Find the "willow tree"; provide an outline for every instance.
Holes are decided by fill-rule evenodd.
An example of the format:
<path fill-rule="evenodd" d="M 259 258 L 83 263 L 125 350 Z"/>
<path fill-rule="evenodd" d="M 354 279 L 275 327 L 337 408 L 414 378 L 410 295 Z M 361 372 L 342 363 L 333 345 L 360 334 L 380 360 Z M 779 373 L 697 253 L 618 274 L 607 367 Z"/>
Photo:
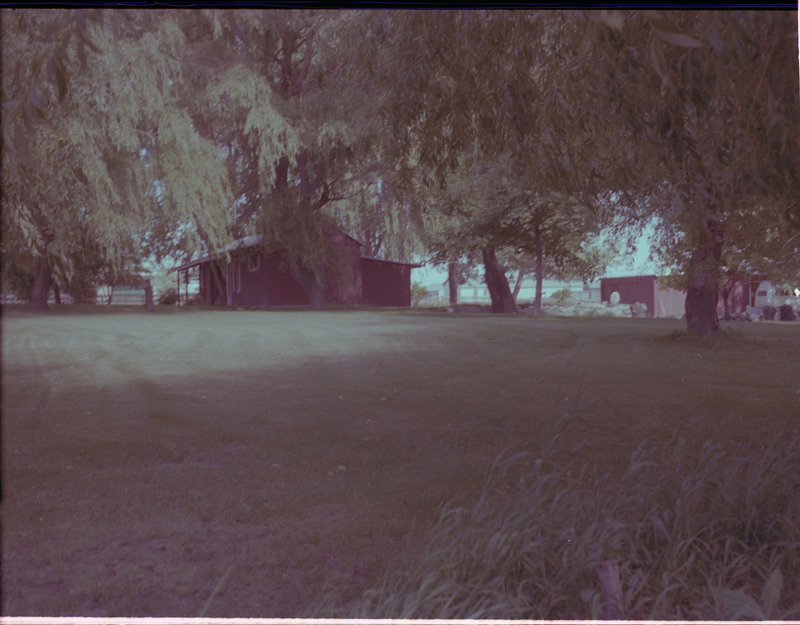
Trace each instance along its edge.
<path fill-rule="evenodd" d="M 757 233 L 760 224 L 784 222 L 779 229 L 786 245 L 789 241 L 788 229 L 796 222 L 800 192 L 800 114 L 798 80 L 797 12 L 700 11 L 663 13 L 646 11 L 632 14 L 606 14 L 597 20 L 605 25 L 593 31 L 593 47 L 602 61 L 591 88 L 606 95 L 598 100 L 598 111 L 613 103 L 617 116 L 636 136 L 635 152 L 613 155 L 630 170 L 642 188 L 662 197 L 664 202 L 654 210 L 675 232 L 674 241 L 685 253 L 686 320 L 689 332 L 700 335 L 715 334 L 719 328 L 716 310 L 727 229 L 741 228 L 733 222 L 749 221 L 754 236 L 771 237 L 770 232 Z"/>
<path fill-rule="evenodd" d="M 488 11 L 428 11 L 376 14 L 369 42 L 378 61 L 373 74 L 386 90 L 383 107 L 395 152 L 420 176 L 434 185 L 447 185 L 449 172 L 458 172 L 467 156 L 478 153 L 488 168 L 507 173 L 516 194 L 515 202 L 498 201 L 496 208 L 484 207 L 490 212 L 527 211 L 531 217 L 551 210 L 556 213 L 572 203 L 551 202 L 552 198 L 570 197 L 592 211 L 596 195 L 614 184 L 608 164 L 604 153 L 620 149 L 630 137 L 624 133 L 602 133 L 594 123 L 592 95 L 582 87 L 582 75 L 591 71 L 596 60 L 584 36 L 588 22 L 571 13 L 548 11 L 520 12 Z M 505 237 L 502 216 L 488 220 L 495 228 L 485 231 L 484 255 L 487 281 L 495 310 L 510 312 L 514 305 L 505 275 L 496 259 L 495 243 Z M 502 194 L 504 184 L 498 176 L 489 186 Z M 528 230 L 528 246 L 534 247 L 535 226 Z"/>
<path fill-rule="evenodd" d="M 179 238 L 187 246 L 223 249 L 230 239 L 227 227 L 232 203 L 227 169 L 216 144 L 200 135 L 189 113 L 195 95 L 186 75 L 192 52 L 178 13 L 159 11 L 115 12 L 15 10 L 3 12 L 3 224 L 3 260 L 27 259 L 36 265 L 31 306 L 36 310 L 46 307 L 48 286 L 53 273 L 67 280 L 76 272 L 75 257 L 87 238 L 113 270 L 122 270 L 148 253 L 146 243 L 156 237 L 169 248 Z"/>
<path fill-rule="evenodd" d="M 350 78 L 354 67 L 364 62 L 352 51 L 349 15 L 322 11 L 201 11 L 188 14 L 185 20 L 192 23 L 198 82 L 210 83 L 205 92 L 209 103 L 194 120 L 204 137 L 217 141 L 229 164 L 237 214 L 232 226 L 238 235 L 263 234 L 265 250 L 280 252 L 295 279 L 305 288 L 312 308 L 325 307 L 329 272 L 348 270 L 329 235 L 331 229 L 344 227 L 367 235 L 373 252 L 398 241 L 403 227 L 401 211 L 376 206 L 376 198 L 386 197 L 390 173 L 374 167 L 370 141 L 375 129 L 374 103 L 369 91 Z M 235 67 L 241 78 L 229 83 L 205 74 L 208 66 Z M 265 132 L 253 133 L 252 128 L 259 121 Z"/>

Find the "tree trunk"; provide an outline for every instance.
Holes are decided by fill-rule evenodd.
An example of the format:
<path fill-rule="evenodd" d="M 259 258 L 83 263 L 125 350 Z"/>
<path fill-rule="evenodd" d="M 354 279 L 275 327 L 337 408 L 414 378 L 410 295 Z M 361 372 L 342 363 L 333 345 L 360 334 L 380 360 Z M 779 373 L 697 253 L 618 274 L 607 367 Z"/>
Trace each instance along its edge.
<path fill-rule="evenodd" d="M 491 299 L 491 309 L 493 313 L 512 313 L 516 312 L 516 306 L 506 277 L 504 268 L 497 259 L 494 248 L 483 248 L 482 251 L 485 269 L 485 279 Z"/>
<path fill-rule="evenodd" d="M 736 287 L 741 281 L 736 274 L 728 273 L 724 284 L 722 288 L 722 293 L 724 317 L 725 320 L 729 320 L 732 318 L 731 311 L 731 295 L 735 293 Z M 738 310 L 734 303 L 734 313 L 745 312 L 742 310 Z"/>
<path fill-rule="evenodd" d="M 327 309 L 327 280 L 325 276 L 322 276 L 312 276 L 311 287 L 309 294 L 309 306 L 311 310 L 319 311 Z"/>
<path fill-rule="evenodd" d="M 73 276 L 69 284 L 68 290 L 72 294 L 74 303 L 79 304 L 87 303 L 88 299 L 87 294 L 87 287 L 85 279 L 82 273 L 80 273 Z"/>
<path fill-rule="evenodd" d="M 324 310 L 327 306 L 327 273 L 323 266 L 317 274 L 312 271 L 304 267 L 292 268 L 291 272 L 294 278 L 307 294 L 310 310 Z"/>
<path fill-rule="evenodd" d="M 147 280 L 144 285 L 145 297 L 145 301 L 144 306 L 145 310 L 150 312 L 154 311 L 153 290 L 150 280 Z"/>
<path fill-rule="evenodd" d="M 718 300 L 718 283 L 724 230 L 721 222 L 715 214 L 711 213 L 706 221 L 705 228 L 691 258 L 688 271 L 687 292 L 685 308 L 687 328 L 690 333 L 699 336 L 716 334 L 719 330 L 719 322 L 716 311 Z"/>
<path fill-rule="evenodd" d="M 722 290 L 723 307 L 724 315 L 724 320 L 730 320 L 731 318 L 729 304 L 729 298 L 732 288 L 726 283 Z"/>
<path fill-rule="evenodd" d="M 41 255 L 37 262 L 37 267 L 31 292 L 31 312 L 38 312 L 48 310 L 48 295 L 51 279 L 51 272 L 45 255 Z"/>
<path fill-rule="evenodd" d="M 512 293 L 512 296 L 516 305 L 519 293 L 521 289 L 522 283 L 524 279 L 526 274 L 525 270 L 520 269 L 518 273 Z"/>
<path fill-rule="evenodd" d="M 52 282 L 52 286 L 54 294 L 54 299 L 55 305 L 61 305 L 60 288 L 57 282 L 55 280 Z"/>
<path fill-rule="evenodd" d="M 534 241 L 535 249 L 535 278 L 536 282 L 535 295 L 532 314 L 537 317 L 542 314 L 543 269 L 544 247 L 542 242 L 540 229 L 537 227 L 535 231 L 535 237 Z"/>
<path fill-rule="evenodd" d="M 448 263 L 448 276 L 449 298 L 449 302 L 450 306 L 456 306 L 458 302 L 458 280 L 455 268 L 455 262 Z"/>

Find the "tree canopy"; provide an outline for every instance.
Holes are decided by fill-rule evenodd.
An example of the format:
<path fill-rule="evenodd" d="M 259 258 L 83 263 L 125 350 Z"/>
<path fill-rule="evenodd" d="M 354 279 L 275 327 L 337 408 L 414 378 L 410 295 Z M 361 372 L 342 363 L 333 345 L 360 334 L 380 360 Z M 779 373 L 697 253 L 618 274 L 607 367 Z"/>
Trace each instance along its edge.
<path fill-rule="evenodd" d="M 591 243 L 610 223 L 636 226 L 655 216 L 661 224 L 660 240 L 687 289 L 687 324 L 694 333 L 715 333 L 717 291 L 723 271 L 760 271 L 787 278 L 795 271 L 800 242 L 797 13 L 766 11 L 601 11 L 130 11 L 76 10 L 4 10 L 3 49 L 2 100 L 3 279 L 30 280 L 33 307 L 44 307 L 51 279 L 76 292 L 92 273 L 127 273 L 147 258 L 221 252 L 238 236 L 262 234 L 265 248 L 281 252 L 314 307 L 324 307 L 328 272 L 337 270 L 327 231 L 339 227 L 362 239 L 366 253 L 404 259 L 423 251 L 454 270 L 460 260 L 482 256 L 495 310 L 514 309 L 501 258 L 510 253 L 530 259 L 537 270 L 591 278 L 600 271 L 609 254 Z"/>
<path fill-rule="evenodd" d="M 545 202 L 554 194 L 579 198 L 591 208 L 599 197 L 620 196 L 618 215 L 630 223 L 656 216 L 678 231 L 689 256 L 685 271 L 688 329 L 699 334 L 717 332 L 717 291 L 726 220 L 732 215 L 778 210 L 782 224 L 796 226 L 798 187 L 798 126 L 797 15 L 789 12 L 527 12 L 490 12 L 425 12 L 386 17 L 376 29 L 376 39 L 407 68 L 402 77 L 387 73 L 383 63 L 377 71 L 391 93 L 387 108 L 397 143 L 410 161 L 432 172 L 440 183 L 477 144 L 490 159 L 506 153 L 513 159 L 506 170 L 528 172 L 521 188 Z"/>
<path fill-rule="evenodd" d="M 6 54 L 3 71 L 3 253 L 5 262 L 36 264 L 34 307 L 44 307 L 51 271 L 69 282 L 88 263 L 87 250 L 120 271 L 144 256 L 148 240 L 170 250 L 179 239 L 187 246 L 200 246 L 201 236 L 216 248 L 226 245 L 226 224 L 231 198 L 227 172 L 215 144 L 198 135 L 186 107 L 187 41 L 177 18 L 164 19 L 155 12 L 49 11 L 4 11 L 3 49 L 16 51 L 12 58 Z"/>
<path fill-rule="evenodd" d="M 800 196 L 800 115 L 797 58 L 797 13 L 769 11 L 721 11 L 661 12 L 645 11 L 626 15 L 619 14 L 595 33 L 594 45 L 603 58 L 602 71 L 596 74 L 597 84 L 619 103 L 618 110 L 636 139 L 633 159 L 624 162 L 648 194 L 659 201 L 650 203 L 672 242 L 672 254 L 683 255 L 687 295 L 686 319 L 690 330 L 700 335 L 718 331 L 716 310 L 723 252 L 730 257 L 749 247 L 755 252 L 744 230 L 770 241 L 771 257 L 780 258 L 788 242 Z M 751 260 L 766 272 L 765 261 L 753 253 Z"/>

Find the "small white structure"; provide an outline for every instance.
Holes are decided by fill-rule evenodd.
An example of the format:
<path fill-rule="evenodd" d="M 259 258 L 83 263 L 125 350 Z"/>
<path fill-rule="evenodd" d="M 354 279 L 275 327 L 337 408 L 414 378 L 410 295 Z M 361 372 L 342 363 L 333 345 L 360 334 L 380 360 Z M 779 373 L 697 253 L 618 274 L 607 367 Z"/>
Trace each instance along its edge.
<path fill-rule="evenodd" d="M 792 304 L 796 303 L 796 297 L 794 298 L 777 287 L 770 281 L 761 281 L 756 291 L 754 299 L 754 306 L 760 309 L 768 305 L 778 307 L 785 304 Z"/>

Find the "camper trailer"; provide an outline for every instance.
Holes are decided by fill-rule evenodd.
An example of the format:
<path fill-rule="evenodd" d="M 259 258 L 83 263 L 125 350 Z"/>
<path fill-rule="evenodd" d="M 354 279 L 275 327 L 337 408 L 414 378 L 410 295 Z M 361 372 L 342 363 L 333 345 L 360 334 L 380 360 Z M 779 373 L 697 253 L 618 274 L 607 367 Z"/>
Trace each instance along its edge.
<path fill-rule="evenodd" d="M 792 305 L 796 310 L 800 301 L 800 289 L 789 290 L 789 291 L 779 288 L 770 281 L 761 281 L 756 291 L 753 302 L 753 313 L 757 315 L 761 314 L 765 306 L 772 306 L 777 308 L 785 304 Z"/>

